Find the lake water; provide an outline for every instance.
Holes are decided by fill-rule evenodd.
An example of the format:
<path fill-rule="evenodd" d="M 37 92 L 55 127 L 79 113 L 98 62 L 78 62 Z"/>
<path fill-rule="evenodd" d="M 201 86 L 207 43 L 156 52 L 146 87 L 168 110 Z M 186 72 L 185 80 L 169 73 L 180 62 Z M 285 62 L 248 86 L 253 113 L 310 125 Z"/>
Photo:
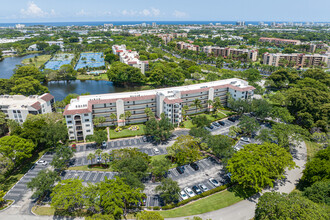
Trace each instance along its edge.
<path fill-rule="evenodd" d="M 138 87 L 130 88 L 126 88 L 122 87 L 114 86 L 112 82 L 106 81 L 101 81 L 87 80 L 83 81 L 77 80 L 72 80 L 70 81 L 56 81 L 48 82 L 48 83 L 44 85 L 47 86 L 50 92 L 55 98 L 56 101 L 60 101 L 64 99 L 69 93 L 74 93 L 79 94 L 88 92 L 91 94 L 97 94 L 112 93 L 132 91 L 137 91 L 142 89 Z"/>
<path fill-rule="evenodd" d="M 137 91 L 141 89 L 139 87 L 129 88 L 114 86 L 112 82 L 106 81 L 99 81 L 87 80 L 83 81 L 77 80 L 70 81 L 55 81 L 43 84 L 48 87 L 51 94 L 54 95 L 56 101 L 60 101 L 64 99 L 69 93 L 74 93 L 79 94 L 88 92 L 91 94 L 96 94 L 111 93 L 133 91 Z M 13 75 L 13 71 L 16 67 L 16 65 L 20 65 L 22 60 L 36 56 L 37 54 L 33 54 L 20 57 L 9 57 L 0 62 L 0 78 L 9 79 Z"/>

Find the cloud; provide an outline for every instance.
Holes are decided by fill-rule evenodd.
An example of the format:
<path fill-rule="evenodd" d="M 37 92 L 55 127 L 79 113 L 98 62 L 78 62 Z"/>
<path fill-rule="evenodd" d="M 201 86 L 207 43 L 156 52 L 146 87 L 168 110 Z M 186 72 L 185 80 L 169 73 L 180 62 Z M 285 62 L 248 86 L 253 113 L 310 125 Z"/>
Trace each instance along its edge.
<path fill-rule="evenodd" d="M 160 10 L 156 8 L 151 8 L 147 9 L 147 8 L 140 11 L 132 10 L 126 10 L 126 9 L 120 12 L 124 16 L 134 16 L 151 17 L 156 17 L 160 15 Z"/>
<path fill-rule="evenodd" d="M 126 10 L 126 9 L 122 11 L 121 14 L 125 16 L 133 16 L 137 14 L 137 11 L 131 10 Z"/>
<path fill-rule="evenodd" d="M 160 10 L 155 8 L 151 8 L 152 14 L 155 16 L 159 16 L 160 14 Z"/>
<path fill-rule="evenodd" d="M 87 12 L 86 13 L 84 9 L 81 9 L 80 11 L 76 13 L 76 16 L 86 16 L 90 14 Z"/>
<path fill-rule="evenodd" d="M 174 17 L 179 18 L 183 18 L 188 16 L 189 15 L 185 12 L 180 11 L 176 10 L 175 10 L 173 14 Z"/>
<path fill-rule="evenodd" d="M 29 1 L 26 9 L 21 9 L 20 12 L 23 17 L 46 17 L 55 16 L 56 14 L 55 10 L 53 9 L 51 9 L 50 13 L 47 12 L 42 10 L 41 8 L 32 1 L 30 3 Z"/>

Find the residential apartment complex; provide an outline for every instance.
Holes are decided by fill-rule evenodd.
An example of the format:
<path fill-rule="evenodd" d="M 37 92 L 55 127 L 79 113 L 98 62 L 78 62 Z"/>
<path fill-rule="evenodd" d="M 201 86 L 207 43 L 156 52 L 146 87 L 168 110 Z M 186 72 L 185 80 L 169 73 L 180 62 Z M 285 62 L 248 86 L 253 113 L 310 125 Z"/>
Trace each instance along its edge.
<path fill-rule="evenodd" d="M 115 45 L 111 47 L 114 54 L 119 56 L 120 60 L 120 62 L 124 63 L 133 67 L 139 68 L 144 75 L 146 73 L 144 72 L 149 70 L 149 65 L 148 61 L 143 61 L 139 60 L 139 56 L 138 52 L 129 50 L 126 50 L 126 45 Z"/>
<path fill-rule="evenodd" d="M 330 54 L 326 54 L 322 55 L 318 54 L 299 54 L 295 53 L 293 54 L 271 53 L 265 53 L 263 56 L 263 64 L 275 66 L 286 64 L 284 63 L 289 64 L 295 67 L 308 67 L 317 66 L 330 67 Z"/>
<path fill-rule="evenodd" d="M 208 55 L 212 54 L 215 56 L 219 56 L 227 58 L 229 58 L 229 57 L 235 60 L 248 60 L 255 61 L 257 60 L 258 52 L 257 50 L 242 49 L 232 48 L 226 47 L 228 48 L 223 48 L 216 46 L 206 46 L 202 48 L 202 51 L 208 54 Z M 242 55 L 245 54 L 247 55 Z"/>
<path fill-rule="evenodd" d="M 262 37 L 258 40 L 261 42 L 265 42 L 274 43 L 274 44 L 279 46 L 280 45 L 290 44 L 293 45 L 300 45 L 301 43 L 301 41 L 299 40 L 282 39 L 278 38 L 270 38 Z"/>
<path fill-rule="evenodd" d="M 181 42 L 177 42 L 177 48 L 180 50 L 187 49 L 185 50 L 190 50 L 194 51 L 199 52 L 199 48 L 200 49 L 198 45 L 193 45 L 193 44 L 180 41 Z"/>
<path fill-rule="evenodd" d="M 25 121 L 28 114 L 33 114 L 33 115 L 50 113 L 55 112 L 54 103 L 55 103 L 54 96 L 48 93 L 47 93 L 40 96 L 36 95 L 26 97 L 22 95 L 0 95 L 0 111 L 6 114 L 6 118 L 14 120 L 21 124 Z"/>
<path fill-rule="evenodd" d="M 234 99 L 246 99 L 253 95 L 254 87 L 248 85 L 246 81 L 234 78 L 229 79 L 186 86 L 141 91 L 137 92 L 113 93 L 96 95 L 80 96 L 76 99 L 72 99 L 70 104 L 66 106 L 64 113 L 68 128 L 70 141 L 75 139 L 80 141 L 85 139 L 87 135 L 93 135 L 93 118 L 100 117 L 105 117 L 107 121 L 101 125 L 105 126 L 122 125 L 126 124 L 143 123 L 147 121 L 147 117 L 145 113 L 145 108 L 150 108 L 158 118 L 164 113 L 172 123 L 180 123 L 182 120 L 182 106 L 189 106 L 188 115 L 207 111 L 213 108 L 206 101 L 213 100 L 217 97 L 219 97 L 223 105 L 227 106 L 227 93 L 230 93 Z M 130 111 L 132 115 L 127 121 L 120 119 L 120 115 L 124 114 L 126 111 Z M 198 109 L 192 106 L 195 99 L 201 100 L 202 108 Z M 115 114 L 117 117 L 114 121 L 110 117 L 111 114 Z"/>
<path fill-rule="evenodd" d="M 173 33 L 169 34 L 158 34 L 157 36 L 163 40 L 165 44 L 169 43 L 171 41 L 176 38 L 187 38 L 187 33 Z"/>

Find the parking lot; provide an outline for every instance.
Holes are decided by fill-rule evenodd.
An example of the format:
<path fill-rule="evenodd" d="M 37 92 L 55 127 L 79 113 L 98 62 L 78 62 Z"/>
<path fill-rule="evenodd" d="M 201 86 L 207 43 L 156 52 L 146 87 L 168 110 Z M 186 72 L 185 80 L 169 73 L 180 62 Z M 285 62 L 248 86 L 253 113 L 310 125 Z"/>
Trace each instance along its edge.
<path fill-rule="evenodd" d="M 220 120 L 226 124 L 222 125 L 218 126 L 218 127 L 213 125 L 213 129 L 212 129 L 208 127 L 206 127 L 206 129 L 213 133 L 216 132 L 220 134 L 222 134 L 222 131 L 226 133 L 226 132 L 228 133 L 230 127 L 233 126 L 237 126 L 238 122 L 238 120 L 234 122 L 231 121 L 227 119 L 223 120 Z"/>
<path fill-rule="evenodd" d="M 66 170 L 61 173 L 61 179 L 64 180 L 72 178 L 77 179 L 83 180 L 85 182 L 97 183 L 98 182 L 104 181 L 105 177 L 106 177 L 109 179 L 113 179 L 116 174 L 115 172 L 109 172 L 93 171 L 89 171 L 71 170 Z"/>
<path fill-rule="evenodd" d="M 17 182 L 13 188 L 8 191 L 4 198 L 7 199 L 18 201 L 21 199 L 28 189 L 27 188 L 27 183 L 31 181 L 32 178 L 36 177 L 38 173 L 42 170 L 47 169 L 45 168 L 49 167 L 49 163 L 52 161 L 53 155 L 49 154 L 44 154 L 41 158 L 40 160 L 43 160 L 47 162 L 48 163 L 46 166 L 41 164 L 35 165 Z"/>

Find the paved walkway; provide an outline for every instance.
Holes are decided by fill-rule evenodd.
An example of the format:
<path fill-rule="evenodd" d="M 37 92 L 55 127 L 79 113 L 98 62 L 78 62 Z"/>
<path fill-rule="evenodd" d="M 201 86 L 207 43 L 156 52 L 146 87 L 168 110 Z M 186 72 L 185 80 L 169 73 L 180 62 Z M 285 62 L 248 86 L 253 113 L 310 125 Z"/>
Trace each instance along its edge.
<path fill-rule="evenodd" d="M 256 205 L 258 198 L 252 198 L 245 200 L 228 207 L 214 211 L 198 215 L 194 215 L 200 217 L 205 220 L 205 219 L 220 220 L 248 220 L 253 218 Z M 268 189 L 263 191 L 263 192 L 275 191 L 283 193 L 289 193 L 294 190 L 298 182 L 302 175 L 302 171 L 304 170 L 307 159 L 307 151 L 305 143 L 303 142 L 293 150 L 292 154 L 295 162 L 298 167 L 292 170 L 286 170 L 286 179 L 282 181 L 277 182 L 273 189 Z M 173 218 L 169 218 L 169 220 L 184 220 L 188 218 L 192 218 L 194 216 L 184 216 L 186 217 Z"/>

